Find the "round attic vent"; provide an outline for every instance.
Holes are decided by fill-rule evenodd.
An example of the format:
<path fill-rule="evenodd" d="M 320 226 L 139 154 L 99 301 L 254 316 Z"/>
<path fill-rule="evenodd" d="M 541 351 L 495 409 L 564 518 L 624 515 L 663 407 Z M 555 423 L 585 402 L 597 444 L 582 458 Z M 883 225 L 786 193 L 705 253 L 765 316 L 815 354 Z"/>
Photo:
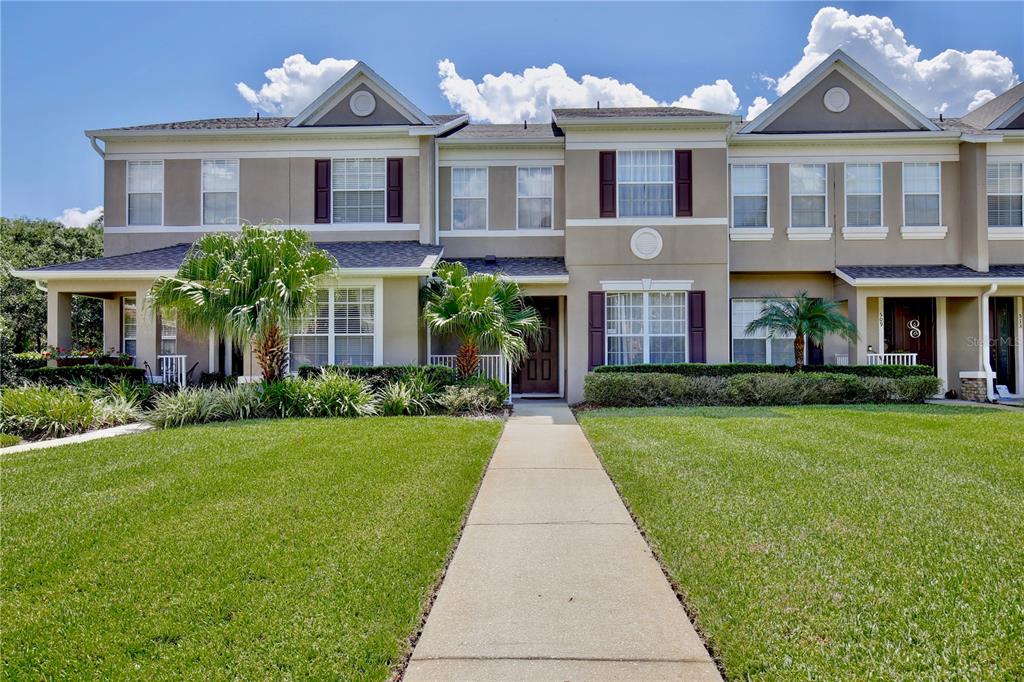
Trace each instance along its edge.
<path fill-rule="evenodd" d="M 834 113 L 839 113 L 845 111 L 849 105 L 850 101 L 849 93 L 843 88 L 839 87 L 831 87 L 824 95 L 823 101 L 825 108 Z"/>
<path fill-rule="evenodd" d="M 376 103 L 374 95 L 368 91 L 362 90 L 354 93 L 350 99 L 350 108 L 353 114 L 360 117 L 365 117 L 371 115 L 375 109 Z"/>
<path fill-rule="evenodd" d="M 641 228 L 634 232 L 630 241 L 630 247 L 633 254 L 639 258 L 647 260 L 657 257 L 662 252 L 663 241 L 660 233 L 653 229 L 649 228 Z"/>

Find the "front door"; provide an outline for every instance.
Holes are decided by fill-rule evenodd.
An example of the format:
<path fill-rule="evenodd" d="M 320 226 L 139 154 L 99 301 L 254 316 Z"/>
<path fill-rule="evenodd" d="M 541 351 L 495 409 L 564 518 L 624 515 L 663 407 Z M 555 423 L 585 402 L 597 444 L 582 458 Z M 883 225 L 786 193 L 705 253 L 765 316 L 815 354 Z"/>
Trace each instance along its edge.
<path fill-rule="evenodd" d="M 935 348 L 935 302 L 933 298 L 885 298 L 885 344 L 884 353 L 917 353 L 917 363 L 930 366 L 934 369 L 936 365 Z"/>
<path fill-rule="evenodd" d="M 513 392 L 525 394 L 559 394 L 558 297 L 534 297 L 528 302 L 537 310 L 542 320 L 542 328 L 537 339 L 528 343 L 528 358 L 516 374 L 513 384 Z"/>
<path fill-rule="evenodd" d="M 1016 342 L 1014 336 L 1014 299 L 1007 297 L 992 297 L 990 301 L 990 340 L 991 366 L 996 375 L 996 384 L 1006 386 L 1011 392 L 1015 390 L 1016 382 L 1015 354 Z"/>

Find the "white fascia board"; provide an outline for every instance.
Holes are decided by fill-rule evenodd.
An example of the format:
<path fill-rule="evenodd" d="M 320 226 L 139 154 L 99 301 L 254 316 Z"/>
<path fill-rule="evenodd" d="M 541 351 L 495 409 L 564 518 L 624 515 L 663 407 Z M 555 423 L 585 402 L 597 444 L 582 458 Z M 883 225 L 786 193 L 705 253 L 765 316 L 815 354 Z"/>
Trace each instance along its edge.
<path fill-rule="evenodd" d="M 998 129 L 1008 124 L 1014 120 L 1024 112 L 1024 97 L 1023 97 L 1010 107 L 1002 114 L 990 123 L 987 129 L 992 130 Z"/>
<path fill-rule="evenodd" d="M 741 117 L 733 115 L 718 114 L 710 116 L 665 116 L 661 117 L 641 116 L 574 118 L 560 121 L 553 116 L 554 122 L 561 128 L 615 126 L 627 125 L 632 126 L 648 126 L 663 127 L 667 126 L 684 127 L 688 126 L 699 127 L 711 124 L 717 124 L 724 127 L 740 122 Z"/>
<path fill-rule="evenodd" d="M 845 282 L 856 287 L 894 287 L 961 286 L 970 287 L 987 286 L 993 284 L 1018 285 L 1024 285 L 1024 278 L 1018 277 L 984 278 L 980 277 L 944 278 L 853 278 L 845 273 L 840 269 L 836 269 L 836 275 Z"/>
<path fill-rule="evenodd" d="M 565 146 L 565 137 L 557 138 L 463 138 L 442 138 L 438 140 L 439 147 L 460 146 L 473 145 L 483 147 L 515 145 L 522 146 L 530 146 L 551 148 L 555 147 L 560 148 Z"/>
<path fill-rule="evenodd" d="M 569 280 L 569 275 L 545 275 L 515 276 L 501 275 L 502 278 L 520 284 L 568 284 Z"/>
<path fill-rule="evenodd" d="M 945 142 L 961 139 L 964 134 L 956 130 L 938 131 L 899 131 L 881 132 L 795 133 L 763 134 L 740 132 L 728 140 L 731 146 L 742 146 L 784 144 L 790 144 L 794 142 L 832 142 L 839 141 L 865 143 L 878 142 L 890 142 L 894 140 L 903 140 Z M 997 141 L 987 137 L 985 141 Z"/>
<path fill-rule="evenodd" d="M 407 134 L 412 126 L 404 125 L 385 125 L 381 126 L 311 126 L 299 128 L 286 127 L 264 128 L 194 129 L 128 130 L 116 129 L 100 129 L 84 131 L 87 138 L 105 140 L 123 138 L 148 138 L 227 137 L 281 137 L 285 138 L 297 135 L 318 136 L 327 138 L 351 136 L 376 137 L 399 134 Z"/>
<path fill-rule="evenodd" d="M 1003 141 L 1003 134 L 983 133 L 962 133 L 960 137 L 961 141 L 975 143 L 995 143 Z"/>
<path fill-rule="evenodd" d="M 22 279 L 38 281 L 46 281 L 55 279 L 68 280 L 93 280 L 116 279 L 144 279 L 165 276 L 173 276 L 177 274 L 177 270 L 109 270 L 105 271 L 85 270 L 65 270 L 31 271 L 20 270 L 22 271 L 11 271 L 11 275 Z"/>
<path fill-rule="evenodd" d="M 469 118 L 468 114 L 464 114 L 444 124 L 435 124 L 431 126 L 413 126 L 409 128 L 409 136 L 438 136 L 447 132 L 468 122 Z"/>
<path fill-rule="evenodd" d="M 289 122 L 288 127 L 299 127 L 315 117 L 324 109 L 336 104 L 335 99 L 340 99 L 339 95 L 360 76 L 369 81 L 391 100 L 390 104 L 397 105 L 397 109 L 405 109 L 403 113 L 417 120 L 424 125 L 433 126 L 434 122 L 420 109 L 392 86 L 364 62 L 359 61 L 348 71 L 301 112 Z"/>

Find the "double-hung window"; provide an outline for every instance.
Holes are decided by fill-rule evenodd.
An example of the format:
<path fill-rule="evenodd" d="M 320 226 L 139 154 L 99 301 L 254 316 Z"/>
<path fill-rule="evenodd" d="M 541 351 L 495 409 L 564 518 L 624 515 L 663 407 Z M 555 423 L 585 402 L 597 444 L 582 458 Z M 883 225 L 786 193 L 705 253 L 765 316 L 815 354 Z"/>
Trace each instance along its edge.
<path fill-rule="evenodd" d="M 331 164 L 332 178 L 332 219 L 334 223 L 383 223 L 386 219 L 386 158 L 344 158 L 333 159 Z"/>
<path fill-rule="evenodd" d="M 733 227 L 740 228 L 768 228 L 768 197 L 769 185 L 767 164 L 757 164 L 755 165 L 732 165 L 731 173 Z"/>
<path fill-rule="evenodd" d="M 670 150 L 618 151 L 616 167 L 617 171 L 618 212 L 620 217 L 654 217 L 674 215 L 674 188 L 675 176 L 674 153 Z"/>
<path fill-rule="evenodd" d="M 1024 227 L 1024 175 L 1022 171 L 1023 163 L 989 163 L 987 167 L 987 189 L 988 223 L 989 227 Z"/>
<path fill-rule="evenodd" d="M 826 227 L 826 166 L 822 164 L 795 164 L 790 166 L 790 176 L 791 226 L 807 228 L 816 227 L 822 228 Z"/>
<path fill-rule="evenodd" d="M 488 168 L 452 167 L 452 230 L 488 229 Z"/>
<path fill-rule="evenodd" d="M 239 221 L 238 212 L 239 182 L 239 160 L 202 160 L 202 225 L 237 225 Z"/>
<path fill-rule="evenodd" d="M 544 229 L 552 227 L 553 219 L 553 167 L 518 167 L 517 172 L 517 228 L 522 229 Z"/>
<path fill-rule="evenodd" d="M 299 321 L 294 332 L 289 336 L 290 370 L 295 372 L 301 366 L 354 365 L 369 366 L 375 363 L 376 305 L 376 290 L 374 286 L 327 287 L 318 291 L 317 306 L 312 315 Z"/>
<path fill-rule="evenodd" d="M 733 299 L 731 312 L 732 326 L 732 361 L 738 363 L 746 363 L 788 365 L 794 365 L 793 341 L 796 335 L 788 334 L 776 334 L 770 338 L 767 330 L 762 329 L 750 334 L 746 330 L 747 325 L 760 315 L 764 303 L 764 299 Z"/>
<path fill-rule="evenodd" d="M 845 185 L 846 227 L 880 227 L 882 223 L 882 167 L 880 163 L 872 164 L 847 164 L 845 168 Z"/>
<path fill-rule="evenodd" d="M 127 161 L 127 225 L 161 225 L 163 221 L 163 203 L 164 169 L 162 161 Z"/>
<path fill-rule="evenodd" d="M 133 357 L 137 354 L 137 301 L 136 297 L 122 297 L 122 352 Z"/>
<path fill-rule="evenodd" d="M 941 172 L 939 163 L 904 163 L 903 168 L 904 224 L 908 226 L 941 226 L 940 196 Z"/>
<path fill-rule="evenodd" d="M 160 335 L 160 355 L 173 355 L 177 354 L 177 329 L 176 318 L 173 313 L 161 314 Z"/>
<path fill-rule="evenodd" d="M 687 309 L 685 292 L 631 292 L 610 292 L 605 295 L 606 345 L 606 363 L 612 365 L 687 362 Z"/>

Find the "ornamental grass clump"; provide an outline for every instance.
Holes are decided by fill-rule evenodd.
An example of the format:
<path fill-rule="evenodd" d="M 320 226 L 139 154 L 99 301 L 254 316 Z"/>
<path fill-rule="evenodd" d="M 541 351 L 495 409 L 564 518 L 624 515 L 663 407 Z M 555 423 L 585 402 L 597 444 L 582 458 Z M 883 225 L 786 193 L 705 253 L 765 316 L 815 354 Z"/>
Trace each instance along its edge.
<path fill-rule="evenodd" d="M 425 415 L 430 411 L 431 401 L 429 393 L 416 386 L 410 381 L 396 381 L 386 383 L 378 393 L 380 414 L 386 416 Z"/>
<path fill-rule="evenodd" d="M 51 386 L 39 384 L 27 384 L 21 387 L 6 389 L 0 393 L 0 431 L 16 435 L 26 439 L 47 439 L 67 436 L 97 428 L 120 425 L 137 421 L 141 415 L 137 403 L 122 396 L 109 394 L 102 389 L 91 385 L 81 385 L 76 388 L 67 386 Z"/>
<path fill-rule="evenodd" d="M 160 428 L 168 428 L 219 421 L 227 418 L 225 411 L 225 390 L 218 388 L 185 388 L 176 392 L 161 393 L 156 399 L 152 409 L 146 414 L 146 420 L 151 424 Z"/>
<path fill-rule="evenodd" d="M 305 408 L 307 416 L 316 417 L 357 417 L 377 414 L 377 400 L 365 381 L 343 374 L 324 373 L 319 377 L 301 382 L 305 393 Z"/>

